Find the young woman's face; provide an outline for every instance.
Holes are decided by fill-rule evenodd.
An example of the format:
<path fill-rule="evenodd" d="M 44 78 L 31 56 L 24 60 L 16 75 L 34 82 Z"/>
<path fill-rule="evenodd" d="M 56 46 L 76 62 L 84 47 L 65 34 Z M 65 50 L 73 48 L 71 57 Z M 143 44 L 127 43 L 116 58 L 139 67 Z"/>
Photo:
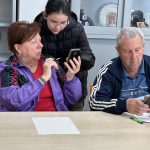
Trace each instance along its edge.
<path fill-rule="evenodd" d="M 67 26 L 68 22 L 68 16 L 64 15 L 66 14 L 58 13 L 53 13 L 51 14 L 46 16 L 45 18 L 47 21 L 47 25 L 49 29 L 53 34 L 57 34 L 61 31 Z"/>

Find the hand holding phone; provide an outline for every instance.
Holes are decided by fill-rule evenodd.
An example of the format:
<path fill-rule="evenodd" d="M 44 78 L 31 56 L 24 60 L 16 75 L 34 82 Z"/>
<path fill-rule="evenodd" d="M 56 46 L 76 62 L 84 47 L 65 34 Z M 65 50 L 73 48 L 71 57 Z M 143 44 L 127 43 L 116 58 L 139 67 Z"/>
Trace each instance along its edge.
<path fill-rule="evenodd" d="M 71 49 L 68 56 L 66 60 L 66 62 L 64 62 L 64 64 L 67 70 L 66 72 L 66 76 L 67 80 L 72 80 L 76 73 L 79 72 L 81 64 L 81 58 L 78 56 L 81 56 L 81 52 L 80 49 Z"/>

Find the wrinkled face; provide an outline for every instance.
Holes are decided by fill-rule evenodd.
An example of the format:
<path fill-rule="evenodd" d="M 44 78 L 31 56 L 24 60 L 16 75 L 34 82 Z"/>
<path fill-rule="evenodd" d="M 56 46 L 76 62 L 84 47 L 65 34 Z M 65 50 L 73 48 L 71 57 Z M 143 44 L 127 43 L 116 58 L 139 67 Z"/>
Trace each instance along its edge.
<path fill-rule="evenodd" d="M 66 14 L 58 13 L 53 13 L 51 14 L 46 16 L 45 18 L 47 21 L 47 25 L 49 29 L 53 34 L 57 34 L 61 31 L 67 26 L 68 22 L 68 16 L 64 15 Z"/>
<path fill-rule="evenodd" d="M 31 39 L 30 40 L 25 42 L 21 44 L 17 44 L 18 54 L 20 58 L 20 59 L 25 60 L 30 60 L 28 61 L 35 60 L 39 60 L 41 56 L 41 53 L 43 45 L 41 43 L 41 38 L 39 34 L 36 35 Z"/>
<path fill-rule="evenodd" d="M 142 61 L 144 50 L 144 44 L 140 37 L 137 34 L 137 36 L 131 39 L 125 38 L 127 37 L 122 37 L 120 40 L 120 46 L 117 48 L 118 54 L 119 55 L 126 70 L 129 74 L 134 74 L 138 73 L 138 71 Z"/>

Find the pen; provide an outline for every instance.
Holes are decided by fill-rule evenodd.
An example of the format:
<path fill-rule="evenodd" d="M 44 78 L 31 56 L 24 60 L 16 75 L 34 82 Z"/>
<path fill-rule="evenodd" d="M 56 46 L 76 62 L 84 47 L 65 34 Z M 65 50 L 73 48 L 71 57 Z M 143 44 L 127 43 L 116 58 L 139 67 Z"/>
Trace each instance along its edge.
<path fill-rule="evenodd" d="M 48 57 L 46 57 L 52 59 L 52 60 L 57 62 L 58 60 L 59 62 L 60 58 Z"/>
<path fill-rule="evenodd" d="M 54 61 L 57 63 L 59 63 L 60 58 L 54 58 Z"/>
<path fill-rule="evenodd" d="M 57 58 L 55 59 L 53 60 L 56 61 L 57 61 L 61 58 Z"/>
<path fill-rule="evenodd" d="M 135 117 L 131 117 L 129 118 L 136 122 L 141 124 L 145 123 L 139 119 Z"/>
<path fill-rule="evenodd" d="M 46 57 L 46 59 L 50 59 L 56 62 L 57 63 L 59 63 L 59 61 L 61 58 L 48 57 Z"/>

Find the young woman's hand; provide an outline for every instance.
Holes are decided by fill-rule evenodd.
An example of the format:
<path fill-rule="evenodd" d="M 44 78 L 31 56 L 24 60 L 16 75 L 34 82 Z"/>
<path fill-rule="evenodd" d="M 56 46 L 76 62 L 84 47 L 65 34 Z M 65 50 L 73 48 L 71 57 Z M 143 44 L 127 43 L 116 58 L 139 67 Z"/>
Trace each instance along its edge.
<path fill-rule="evenodd" d="M 74 56 L 73 60 L 70 59 L 69 62 L 70 63 L 64 62 L 64 64 L 68 70 L 66 74 L 66 75 L 67 80 L 72 80 L 76 73 L 79 72 L 81 65 L 81 59 L 79 55 L 77 60 Z"/>

